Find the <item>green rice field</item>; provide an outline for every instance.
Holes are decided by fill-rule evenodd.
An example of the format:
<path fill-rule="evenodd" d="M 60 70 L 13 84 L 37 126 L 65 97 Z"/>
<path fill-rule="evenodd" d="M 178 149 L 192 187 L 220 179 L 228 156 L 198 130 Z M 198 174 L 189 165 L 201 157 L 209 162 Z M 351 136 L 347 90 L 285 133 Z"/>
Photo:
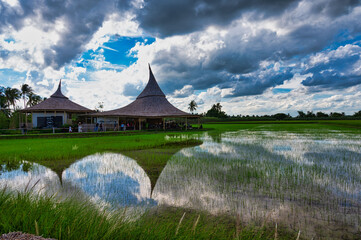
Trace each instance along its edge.
<path fill-rule="evenodd" d="M 145 132 L 129 135 L 69 138 L 0 139 L 0 199 L 0 232 L 21 231 L 59 239 L 361 239 L 361 121 L 351 121 L 224 123 L 203 124 L 205 131 L 149 133 Z"/>

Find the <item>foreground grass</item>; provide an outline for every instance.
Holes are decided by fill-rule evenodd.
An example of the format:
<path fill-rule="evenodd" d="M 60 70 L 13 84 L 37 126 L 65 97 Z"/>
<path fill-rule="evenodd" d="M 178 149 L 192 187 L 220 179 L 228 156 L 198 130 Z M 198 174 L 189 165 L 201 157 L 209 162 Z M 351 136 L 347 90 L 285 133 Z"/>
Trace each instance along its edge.
<path fill-rule="evenodd" d="M 64 201 L 58 202 L 55 197 L 37 196 L 28 192 L 24 193 L 12 193 L 2 190 L 0 193 L 0 234 L 16 231 L 20 231 L 33 234 L 59 239 L 274 239 L 276 233 L 274 228 L 269 228 L 264 225 L 259 227 L 250 226 L 248 227 L 242 225 L 237 219 L 225 216 L 221 217 L 217 217 L 204 213 L 199 213 L 175 208 L 159 209 L 147 212 L 136 220 L 130 221 L 125 218 L 124 211 L 115 212 L 111 212 L 97 208 L 94 204 L 87 201 L 79 201 L 75 199 L 68 199 Z M 296 239 L 297 233 L 287 233 L 280 228 L 276 231 L 278 239 Z"/>

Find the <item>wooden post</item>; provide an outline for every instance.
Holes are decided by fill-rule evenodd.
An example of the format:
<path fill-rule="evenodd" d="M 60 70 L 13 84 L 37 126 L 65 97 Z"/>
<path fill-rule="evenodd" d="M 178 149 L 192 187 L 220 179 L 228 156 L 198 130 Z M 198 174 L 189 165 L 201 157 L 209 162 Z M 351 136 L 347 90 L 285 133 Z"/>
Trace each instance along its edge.
<path fill-rule="evenodd" d="M 65 111 L 64 110 L 63 117 L 63 124 L 67 124 L 66 115 Z"/>
<path fill-rule="evenodd" d="M 120 129 L 119 130 L 120 123 L 120 117 L 118 117 L 118 121 L 117 128 L 118 132 Z"/>
<path fill-rule="evenodd" d="M 139 131 L 141 131 L 141 118 L 139 118 Z"/>
<path fill-rule="evenodd" d="M 164 132 L 166 128 L 165 125 L 165 118 L 163 118 L 163 128 Z"/>
<path fill-rule="evenodd" d="M 54 116 L 53 129 L 54 132 L 54 128 L 57 126 L 55 126 L 56 118 L 56 111 L 54 111 Z"/>
<path fill-rule="evenodd" d="M 200 118 L 198 116 L 198 128 L 200 128 Z"/>
<path fill-rule="evenodd" d="M 187 117 L 184 119 L 186 120 L 185 129 L 187 132 Z"/>

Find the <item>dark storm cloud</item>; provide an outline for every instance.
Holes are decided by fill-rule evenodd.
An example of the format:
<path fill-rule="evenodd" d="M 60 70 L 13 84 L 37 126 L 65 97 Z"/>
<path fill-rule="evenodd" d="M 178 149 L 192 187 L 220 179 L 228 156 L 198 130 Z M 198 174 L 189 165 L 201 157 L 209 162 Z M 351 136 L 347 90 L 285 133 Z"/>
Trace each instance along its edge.
<path fill-rule="evenodd" d="M 102 26 L 103 22 L 109 14 L 117 11 L 121 11 L 130 8 L 129 1 L 109 1 L 105 2 L 100 0 L 79 0 L 73 1 L 51 0 L 36 0 L 30 1 L 26 0 L 22 0 L 19 7 L 13 8 L 0 1 L 0 33 L 6 27 L 11 26 L 18 30 L 26 26 L 26 22 L 30 19 L 35 22 L 38 21 L 38 26 L 45 31 L 52 30 L 56 21 L 60 19 L 64 21 L 66 30 L 62 33 L 57 44 L 44 51 L 45 65 L 56 68 L 60 67 L 69 62 L 83 51 L 83 47 L 91 38 L 96 31 Z"/>
<path fill-rule="evenodd" d="M 234 88 L 233 94 L 228 96 L 256 95 L 263 93 L 267 88 L 282 84 L 286 80 L 290 79 L 293 75 L 289 69 L 277 72 L 271 69 L 266 72 L 260 66 L 261 61 L 267 60 L 273 62 L 280 60 L 278 53 L 282 52 L 286 45 L 279 43 L 283 40 L 278 38 L 274 32 L 267 30 L 262 30 L 257 34 L 248 38 L 247 41 L 239 41 L 242 37 L 243 33 L 247 33 L 249 29 L 238 28 L 233 31 L 231 29 L 227 35 L 223 38 L 225 47 L 219 48 L 207 53 L 206 59 L 199 59 L 197 63 L 187 61 L 188 55 L 184 53 L 184 46 L 174 46 L 166 50 L 158 51 L 154 57 L 153 63 L 160 67 L 159 73 L 163 74 L 158 77 L 162 80 L 161 84 L 166 93 L 171 93 L 176 90 L 181 88 L 185 85 L 192 85 L 195 90 L 201 90 L 216 86 L 222 88 Z M 192 37 L 193 44 L 197 44 L 203 38 L 203 34 L 194 34 Z"/>
<path fill-rule="evenodd" d="M 282 58 L 290 58 L 297 55 L 304 55 L 322 50 L 326 46 L 335 40 L 334 38 L 339 30 L 337 27 L 332 26 L 327 26 L 327 28 L 323 25 L 319 26 L 317 25 L 305 24 L 292 30 L 289 34 L 285 36 L 280 39 L 280 46 L 282 50 L 281 55 Z"/>
<path fill-rule="evenodd" d="M 291 73 L 291 69 L 287 69 L 282 72 L 275 72 L 271 71 L 265 74 L 261 74 L 264 76 L 257 76 L 257 75 L 250 77 L 241 78 L 239 81 L 235 82 L 235 84 L 233 92 L 225 97 L 232 97 L 241 96 L 256 95 L 261 94 L 268 88 L 283 84 L 285 80 L 289 80 L 293 77 L 293 73 Z"/>
<path fill-rule="evenodd" d="M 344 76 L 339 73 L 340 72 L 332 71 L 325 71 L 327 72 L 319 73 L 314 73 L 313 77 L 308 77 L 301 83 L 306 86 L 316 87 L 318 88 L 313 88 L 313 91 L 317 90 L 326 89 L 341 89 L 349 87 L 356 85 L 361 84 L 361 75 L 352 75 Z"/>
<path fill-rule="evenodd" d="M 247 0 L 230 0 L 226 1 L 212 0 L 186 0 L 180 1 L 158 0 L 145 1 L 144 7 L 138 13 L 137 18 L 142 28 L 146 30 L 151 34 L 162 36 L 160 37 L 189 33 L 203 29 L 211 25 L 221 26 L 225 26 L 245 13 L 251 13 L 253 19 L 261 19 L 280 16 L 285 11 L 295 7 L 302 1 L 298 0 L 255 0 L 251 1 Z M 356 6 L 360 4 L 361 0 L 330 0 L 312 1 L 304 0 L 312 3 L 311 14 L 324 15 L 333 18 L 347 14 Z"/>
<path fill-rule="evenodd" d="M 180 1 L 158 0 L 153 0 L 151 1 L 145 1 L 144 7 L 139 13 L 137 17 L 141 27 L 153 34 L 158 34 L 161 36 L 166 36 L 189 33 L 195 31 L 200 30 L 211 25 L 225 25 L 237 18 L 244 12 L 256 11 L 258 17 L 280 14 L 298 0 L 275 0 L 271 1 L 267 0 L 255 0 L 251 1 L 247 0 L 229 0 L 225 1 L 213 0 L 184 0 Z"/>
<path fill-rule="evenodd" d="M 341 15 L 348 14 L 355 6 L 359 5 L 361 1 L 359 0 L 341 0 L 343 1 L 337 0 L 325 0 L 321 1 L 314 1 L 314 4 L 312 8 L 312 12 L 318 14 L 326 14 L 332 17 L 336 17 Z"/>
<path fill-rule="evenodd" d="M 269 14 L 273 19 L 282 18 L 282 26 L 289 30 L 286 34 L 280 34 L 268 29 L 253 29 L 233 23 L 226 27 L 227 32 L 225 36 L 219 39 L 223 41 L 223 46 L 206 52 L 207 58 L 189 62 L 183 46 L 173 46 L 169 49 L 158 51 L 154 58 L 154 63 L 158 65 L 164 73 L 174 72 L 178 74 L 167 74 L 161 77 L 169 93 L 190 83 L 197 90 L 205 89 L 215 86 L 222 88 L 234 88 L 232 96 L 252 95 L 261 94 L 268 88 L 279 85 L 293 77 L 292 71 L 280 72 L 271 70 L 268 75 L 260 78 L 256 76 L 262 69 L 261 62 L 281 62 L 292 65 L 302 71 L 302 67 L 299 63 L 300 59 L 320 51 L 333 44 L 337 46 L 340 42 L 351 39 L 359 35 L 361 30 L 358 21 L 360 14 L 352 13 L 353 7 L 359 5 L 361 1 L 328 1 L 307 1 L 309 8 L 297 9 L 301 14 L 290 14 L 278 17 L 270 14 L 278 12 L 269 10 Z M 200 29 L 204 26 L 224 24 L 231 19 L 232 14 L 221 21 L 208 19 L 213 13 L 209 10 L 207 15 L 195 16 L 183 19 L 176 14 L 166 22 L 163 18 L 169 15 L 163 11 L 167 6 L 171 9 L 176 8 L 181 12 L 183 6 L 176 6 L 173 2 L 153 1 L 146 4 L 141 20 L 144 28 L 162 35 L 171 35 L 177 33 L 184 33 Z M 327 87 L 335 87 L 339 88 L 359 84 L 356 76 L 350 76 L 349 82 L 345 79 L 339 83 L 329 83 Z M 191 35 L 191 45 L 202 44 L 202 32 L 196 32 Z M 238 13 L 232 17 L 238 17 L 241 12 L 247 9 L 256 9 L 251 5 L 244 4 L 243 8 L 233 10 Z M 190 7 L 184 12 L 191 15 L 197 2 L 187 1 Z M 317 84 L 316 79 L 308 79 L 303 82 L 306 87 Z M 282 14 L 283 8 L 294 9 L 295 4 L 285 5 L 279 8 L 278 13 Z M 262 16 L 266 17 L 267 8 L 256 11 Z M 222 7 L 212 2 L 208 1 L 206 5 Z M 156 3 L 160 4 L 158 10 L 163 12 L 157 15 Z M 340 64 L 335 63 L 339 67 L 334 71 L 343 71 Z M 195 25 L 191 25 L 188 21 L 195 21 Z M 172 21 L 178 21 L 177 26 L 171 27 L 176 23 Z M 332 67 L 332 63 L 327 63 L 328 67 Z M 318 78 L 320 82 L 328 80 Z M 183 77 L 178 77 L 181 72 Z"/>
<path fill-rule="evenodd" d="M 360 67 L 359 64 L 361 60 L 361 47 L 357 45 L 346 45 L 322 55 L 320 56 L 323 60 L 316 63 L 307 68 L 302 74 L 307 74 L 311 73 L 313 75 L 307 78 L 301 83 L 305 86 L 312 87 L 312 90 L 331 89 L 341 89 L 350 87 L 356 85 L 361 84 L 361 72 L 354 70 Z"/>

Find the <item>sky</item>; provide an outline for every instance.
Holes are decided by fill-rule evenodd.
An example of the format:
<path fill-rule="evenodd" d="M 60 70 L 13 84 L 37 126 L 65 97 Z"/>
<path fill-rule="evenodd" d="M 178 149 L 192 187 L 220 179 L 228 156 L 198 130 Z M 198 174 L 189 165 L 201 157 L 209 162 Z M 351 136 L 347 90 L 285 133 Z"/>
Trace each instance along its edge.
<path fill-rule="evenodd" d="M 122 107 L 133 101 L 146 85 L 149 76 L 148 67 L 149 63 L 158 82 L 170 102 L 182 110 L 187 111 L 189 102 L 195 100 L 198 105 L 197 113 L 206 112 L 214 104 L 220 102 L 225 112 L 230 115 L 257 115 L 287 113 L 296 116 L 298 111 L 344 112 L 351 115 L 361 109 L 361 0 L 229 0 L 225 1 L 215 0 L 107 0 L 0 0 L 0 85 L 20 88 L 23 83 L 29 84 L 39 96 L 49 97 L 56 89 L 61 78 L 63 93 L 73 101 L 93 110 L 102 101 L 105 111 Z"/>

